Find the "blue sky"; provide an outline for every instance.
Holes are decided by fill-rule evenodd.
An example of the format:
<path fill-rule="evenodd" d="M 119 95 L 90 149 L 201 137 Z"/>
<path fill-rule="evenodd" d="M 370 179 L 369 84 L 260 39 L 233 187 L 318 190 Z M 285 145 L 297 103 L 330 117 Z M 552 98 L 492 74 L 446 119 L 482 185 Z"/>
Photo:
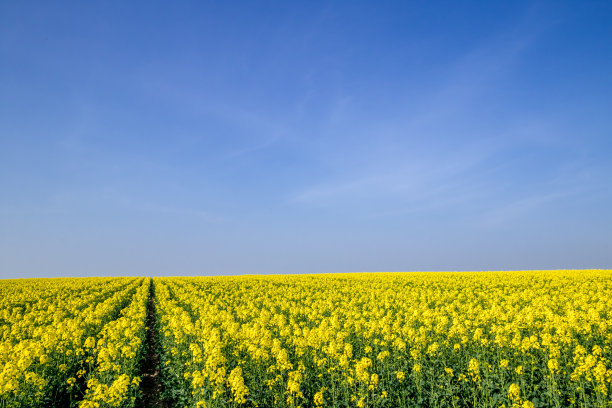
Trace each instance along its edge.
<path fill-rule="evenodd" d="M 612 268 L 612 31 L 610 2 L 126 2 L 1 2 L 0 14 L 0 277 L 119 275 L 193 275 L 370 271 Z"/>

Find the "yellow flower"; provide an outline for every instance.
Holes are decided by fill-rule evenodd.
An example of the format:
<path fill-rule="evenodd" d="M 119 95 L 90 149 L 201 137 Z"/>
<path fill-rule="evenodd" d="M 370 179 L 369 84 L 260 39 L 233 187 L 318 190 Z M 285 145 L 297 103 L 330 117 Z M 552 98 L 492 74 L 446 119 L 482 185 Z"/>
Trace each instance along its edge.
<path fill-rule="evenodd" d="M 327 388 L 323 387 L 316 393 L 315 394 L 313 400 L 315 404 L 317 407 L 321 407 L 323 406 L 325 402 L 324 397 L 324 392 L 326 389 Z"/>
<path fill-rule="evenodd" d="M 439 349 L 439 344 L 436 342 L 434 342 L 428 346 L 427 351 L 426 353 L 431 356 L 435 356 L 437 353 Z"/>
<path fill-rule="evenodd" d="M 376 373 L 372 373 L 370 379 L 369 389 L 371 390 L 377 387 L 377 386 L 379 382 L 379 377 Z"/>
<path fill-rule="evenodd" d="M 385 350 L 385 351 L 380 352 L 377 357 L 377 360 L 381 361 L 381 362 L 385 360 L 390 355 L 389 351 Z"/>
<path fill-rule="evenodd" d="M 372 360 L 366 357 L 364 357 L 359 361 L 358 361 L 355 367 L 355 373 L 357 377 L 361 382 L 366 383 L 370 380 L 370 375 L 368 371 L 368 368 L 372 366 Z"/>
<path fill-rule="evenodd" d="M 84 347 L 87 348 L 91 349 L 95 347 L 96 346 L 96 342 L 95 338 L 91 337 L 88 337 L 84 343 Z"/>
<path fill-rule="evenodd" d="M 469 361 L 468 366 L 468 372 L 470 375 L 473 381 L 478 382 L 481 380 L 480 373 L 479 363 L 477 359 L 473 358 Z"/>
<path fill-rule="evenodd" d="M 520 399 L 520 388 L 517 384 L 513 383 L 509 386 L 508 393 L 508 398 L 512 401 L 519 401 Z"/>
<path fill-rule="evenodd" d="M 245 385 L 242 373 L 242 369 L 239 365 L 231 371 L 228 377 L 227 381 L 231 389 L 233 395 L 233 399 L 236 403 L 241 404 L 246 403 L 246 397 L 249 393 L 249 388 Z"/>
<path fill-rule="evenodd" d="M 554 359 L 549 359 L 547 365 L 550 372 L 554 374 L 558 372 L 559 370 L 559 365 L 558 360 L 553 358 Z"/>

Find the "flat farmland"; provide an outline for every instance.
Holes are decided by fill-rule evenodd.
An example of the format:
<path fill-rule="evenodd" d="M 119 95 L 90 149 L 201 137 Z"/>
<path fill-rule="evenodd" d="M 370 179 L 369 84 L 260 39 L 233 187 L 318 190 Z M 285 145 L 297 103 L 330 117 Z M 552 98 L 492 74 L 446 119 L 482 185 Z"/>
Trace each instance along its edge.
<path fill-rule="evenodd" d="M 612 403 L 612 270 L 568 271 L 328 274 L 324 275 L 255 275 L 223 277 L 22 279 L 0 281 L 0 407 L 399 407 L 609 407 Z"/>

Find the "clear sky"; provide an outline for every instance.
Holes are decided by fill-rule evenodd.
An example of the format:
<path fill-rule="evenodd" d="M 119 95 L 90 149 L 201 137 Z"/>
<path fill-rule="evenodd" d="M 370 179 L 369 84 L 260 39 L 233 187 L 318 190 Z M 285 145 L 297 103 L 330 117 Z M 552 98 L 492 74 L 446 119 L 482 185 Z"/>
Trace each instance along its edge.
<path fill-rule="evenodd" d="M 0 3 L 0 277 L 119 275 L 193 275 L 373 271 L 612 268 L 612 1 L 541 2 L 319 1 L 68 2 L 4 1 Z"/>

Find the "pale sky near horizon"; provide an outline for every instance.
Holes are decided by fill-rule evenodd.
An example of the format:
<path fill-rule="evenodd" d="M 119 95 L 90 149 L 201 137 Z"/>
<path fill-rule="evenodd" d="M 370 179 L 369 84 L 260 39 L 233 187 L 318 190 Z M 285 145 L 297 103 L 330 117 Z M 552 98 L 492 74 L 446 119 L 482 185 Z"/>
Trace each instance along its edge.
<path fill-rule="evenodd" d="M 382 271 L 612 268 L 612 24 L 611 1 L 426 2 L 309 1 L 305 2 L 0 2 L 0 278 L 111 275 L 194 275 Z"/>

